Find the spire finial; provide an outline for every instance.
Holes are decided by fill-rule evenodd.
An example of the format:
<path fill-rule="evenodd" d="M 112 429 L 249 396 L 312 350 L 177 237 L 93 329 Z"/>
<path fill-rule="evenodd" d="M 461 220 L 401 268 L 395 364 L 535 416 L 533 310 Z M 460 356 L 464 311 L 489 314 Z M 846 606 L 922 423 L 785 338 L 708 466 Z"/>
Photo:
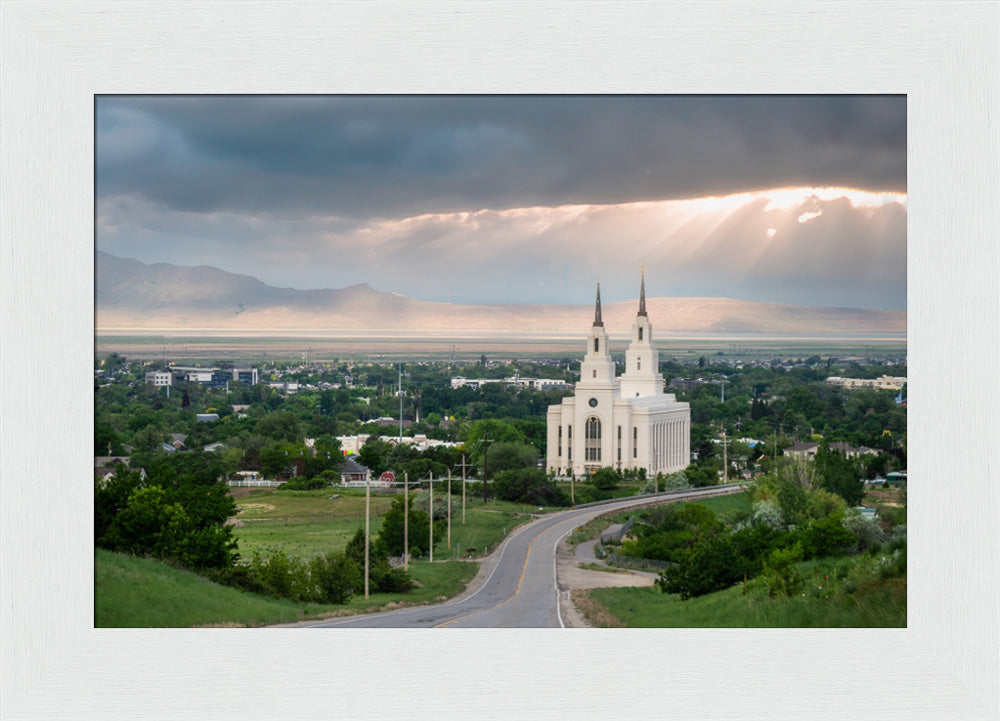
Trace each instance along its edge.
<path fill-rule="evenodd" d="M 641 270 L 641 283 L 640 294 L 639 307 L 638 316 L 647 316 L 645 304 L 644 274 L 644 270 L 645 266 L 642 263 Z"/>
<path fill-rule="evenodd" d="M 597 286 L 595 313 L 594 326 L 599 326 L 603 327 L 603 323 L 601 313 L 600 285 L 598 281 Z"/>

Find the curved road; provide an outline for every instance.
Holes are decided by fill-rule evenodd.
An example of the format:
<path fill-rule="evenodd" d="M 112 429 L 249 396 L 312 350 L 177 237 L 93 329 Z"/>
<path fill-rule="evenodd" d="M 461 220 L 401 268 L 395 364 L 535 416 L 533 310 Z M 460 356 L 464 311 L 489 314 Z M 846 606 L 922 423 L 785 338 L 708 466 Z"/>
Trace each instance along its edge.
<path fill-rule="evenodd" d="M 556 567 L 556 548 L 560 540 L 574 529 L 600 515 L 633 507 L 730 493 L 740 489 L 733 485 L 641 497 L 570 510 L 542 517 L 514 531 L 492 555 L 480 562 L 492 569 L 478 590 L 450 602 L 309 624 L 308 627 L 385 628 L 445 627 L 454 628 L 520 628 L 565 626 L 560 609 Z"/>

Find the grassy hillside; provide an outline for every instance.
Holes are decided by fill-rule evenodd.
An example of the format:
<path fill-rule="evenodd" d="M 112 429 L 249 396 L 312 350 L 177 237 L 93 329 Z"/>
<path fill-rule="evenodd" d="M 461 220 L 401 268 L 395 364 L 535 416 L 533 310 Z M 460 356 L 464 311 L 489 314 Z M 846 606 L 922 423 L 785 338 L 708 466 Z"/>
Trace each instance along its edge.
<path fill-rule="evenodd" d="M 421 585 L 408 594 L 372 594 L 367 601 L 360 592 L 343 606 L 298 603 L 261 596 L 214 583 L 202 577 L 153 560 L 129 556 L 98 549 L 95 554 L 95 627 L 185 627 L 208 626 L 259 626 L 375 610 L 393 604 L 418 604 L 459 593 L 477 572 L 478 564 L 468 562 L 414 563 L 410 565 L 411 576 Z"/>
<path fill-rule="evenodd" d="M 866 555 L 821 560 L 798 564 L 805 582 L 799 593 L 791 597 L 768 597 L 765 579 L 756 578 L 728 589 L 683 601 L 678 596 L 664 594 L 656 587 L 608 588 L 575 593 L 575 600 L 594 625 L 637 627 L 906 627 L 906 574 L 896 575 L 882 571 L 887 564 L 872 556 Z"/>
<path fill-rule="evenodd" d="M 95 555 L 95 627 L 182 627 L 220 625 L 255 626 L 300 620 L 335 608 L 267 598 L 216 584 L 198 575 L 149 559 L 139 558 L 97 549 Z"/>

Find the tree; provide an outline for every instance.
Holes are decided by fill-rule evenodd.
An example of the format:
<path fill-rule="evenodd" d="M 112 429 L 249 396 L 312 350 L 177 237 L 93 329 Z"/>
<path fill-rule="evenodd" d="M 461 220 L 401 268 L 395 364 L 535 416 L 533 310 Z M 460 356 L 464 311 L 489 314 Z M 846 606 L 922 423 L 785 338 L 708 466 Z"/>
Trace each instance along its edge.
<path fill-rule="evenodd" d="M 95 486 L 95 541 L 99 546 L 123 552 L 173 560 L 189 568 L 197 569 L 230 567 L 235 559 L 236 544 L 231 535 L 231 528 L 223 525 L 235 512 L 235 502 L 228 494 L 228 487 L 215 481 L 223 468 L 222 460 L 213 454 L 196 452 L 155 458 L 144 481 L 141 472 L 120 466 L 109 483 Z"/>
<path fill-rule="evenodd" d="M 383 515 L 383 524 L 379 536 L 379 541 L 384 544 L 387 554 L 395 556 L 403 555 L 404 549 L 404 523 L 403 496 L 396 496 L 393 500 L 389 511 Z M 409 500 L 409 518 L 408 522 L 409 550 L 411 554 L 419 556 L 428 551 L 429 541 L 429 528 L 430 518 L 427 512 L 420 510 L 413 510 L 413 495 Z"/>
<path fill-rule="evenodd" d="M 602 467 L 590 475 L 590 483 L 600 490 L 612 490 L 618 486 L 622 480 L 621 473 L 613 468 L 609 467 Z"/>
<path fill-rule="evenodd" d="M 535 447 L 525 443 L 509 442 L 493 443 L 489 450 L 488 458 L 491 475 L 510 470 L 532 468 L 536 468 L 539 455 Z"/>
<path fill-rule="evenodd" d="M 299 418 L 292 411 L 279 411 L 266 415 L 257 422 L 255 430 L 258 434 L 276 441 L 285 441 L 291 443 L 300 442 L 302 438 L 301 425 Z"/>
<path fill-rule="evenodd" d="M 95 422 L 94 447 L 94 452 L 95 456 L 113 455 L 121 452 L 121 441 L 119 436 L 111 425 L 107 423 Z"/>
<path fill-rule="evenodd" d="M 839 452 L 830 451 L 828 444 L 824 440 L 817 451 L 815 462 L 816 473 L 821 479 L 822 487 L 841 496 L 849 506 L 855 506 L 861 503 L 864 497 L 864 485 L 858 465 Z"/>
<path fill-rule="evenodd" d="M 262 472 L 267 476 L 277 478 L 291 476 L 295 462 L 294 449 L 288 444 L 277 444 L 263 449 L 260 453 L 260 464 Z"/>
<path fill-rule="evenodd" d="M 388 461 L 388 457 L 393 448 L 391 444 L 378 438 L 369 438 L 362 447 L 358 453 L 357 462 L 369 469 L 373 476 L 378 477 L 389 468 Z"/>
<path fill-rule="evenodd" d="M 493 477 L 493 489 L 496 497 L 502 500 L 544 506 L 561 506 L 568 505 L 569 501 L 565 494 L 556 484 L 554 480 L 548 477 L 542 469 L 534 468 L 502 471 Z"/>

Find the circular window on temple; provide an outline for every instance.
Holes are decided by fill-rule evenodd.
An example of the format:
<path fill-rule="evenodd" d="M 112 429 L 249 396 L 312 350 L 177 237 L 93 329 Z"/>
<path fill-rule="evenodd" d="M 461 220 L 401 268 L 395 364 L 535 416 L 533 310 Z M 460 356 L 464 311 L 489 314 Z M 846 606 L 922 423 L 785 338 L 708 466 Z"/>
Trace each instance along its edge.
<path fill-rule="evenodd" d="M 598 404 L 598 400 L 595 398 L 591 398 L 589 401 L 589 405 L 592 407 L 596 407 Z"/>

